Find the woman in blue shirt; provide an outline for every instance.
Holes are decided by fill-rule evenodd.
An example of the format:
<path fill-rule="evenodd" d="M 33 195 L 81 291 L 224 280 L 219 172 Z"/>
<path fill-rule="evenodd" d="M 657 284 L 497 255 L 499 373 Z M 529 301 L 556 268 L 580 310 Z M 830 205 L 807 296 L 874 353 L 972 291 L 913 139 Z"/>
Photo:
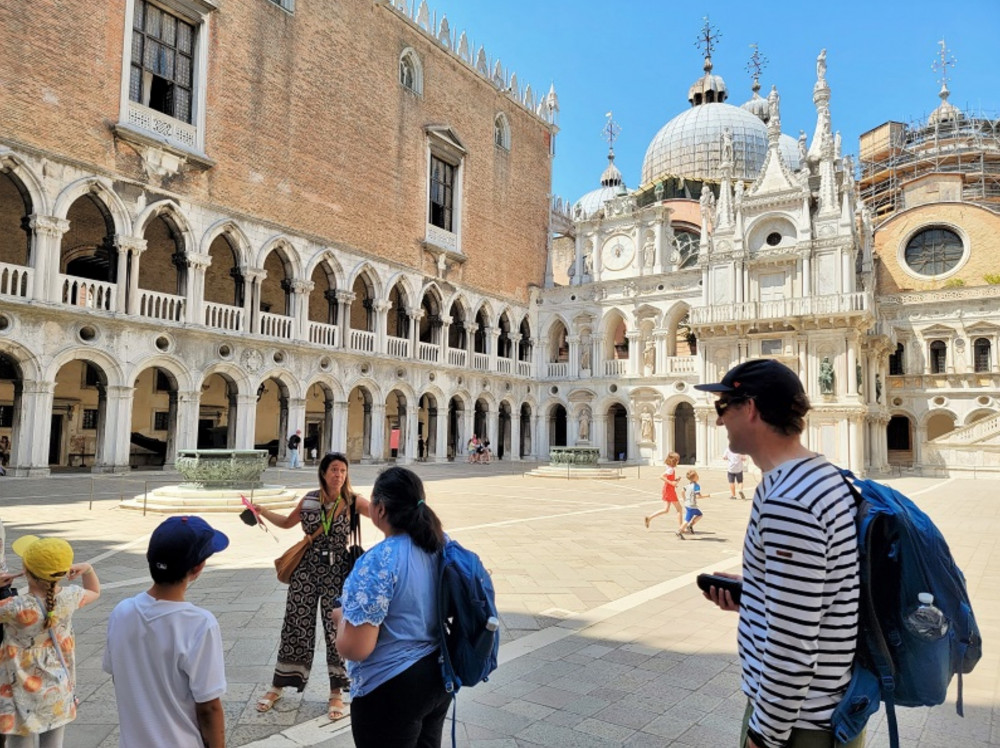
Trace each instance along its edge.
<path fill-rule="evenodd" d="M 370 516 L 374 525 L 386 535 L 385 540 L 368 550 L 359 560 L 343 586 L 342 607 L 332 613 L 338 626 L 337 650 L 346 661 L 352 695 L 351 711 L 352 733 L 357 748 L 439 748 L 450 697 L 445 691 L 439 661 L 437 599 L 437 566 L 445 538 L 439 517 L 426 505 L 422 482 L 414 472 L 401 467 L 392 467 L 379 474 L 371 493 Z"/>

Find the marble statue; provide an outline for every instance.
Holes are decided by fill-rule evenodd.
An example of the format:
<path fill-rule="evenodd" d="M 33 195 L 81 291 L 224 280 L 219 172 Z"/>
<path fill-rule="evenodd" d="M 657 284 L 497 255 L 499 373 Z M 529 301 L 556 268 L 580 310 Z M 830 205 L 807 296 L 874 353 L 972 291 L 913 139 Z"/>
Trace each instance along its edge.
<path fill-rule="evenodd" d="M 830 395 L 834 394 L 834 378 L 835 378 L 833 366 L 828 357 L 824 357 L 820 365 L 819 374 L 819 381 L 821 393 L 825 395 Z"/>
<path fill-rule="evenodd" d="M 882 385 L 880 375 L 876 374 L 875 380 L 875 384 L 876 402 L 881 403 Z"/>
<path fill-rule="evenodd" d="M 589 342 L 581 344 L 580 359 L 580 366 L 581 370 L 589 370 L 591 367 L 591 347 Z"/>
<path fill-rule="evenodd" d="M 862 366 L 860 362 L 856 362 L 856 375 L 857 393 L 860 394 L 862 393 L 862 385 L 863 381 L 862 374 Z"/>
<path fill-rule="evenodd" d="M 823 48 L 817 58 L 816 68 L 817 81 L 825 81 L 826 71 L 827 71 L 826 56 L 826 49 Z"/>
<path fill-rule="evenodd" d="M 651 341 L 647 341 L 644 348 L 643 355 L 643 362 L 644 376 L 649 376 L 655 373 L 655 344 Z"/>
<path fill-rule="evenodd" d="M 644 243 L 642 252 L 643 264 L 645 268 L 652 268 L 655 261 L 655 249 L 653 240 L 650 236 Z"/>
<path fill-rule="evenodd" d="M 589 408 L 584 407 L 580 412 L 578 418 L 578 438 L 582 441 L 589 441 L 591 420 Z"/>
<path fill-rule="evenodd" d="M 593 276 L 593 254 L 591 251 L 587 251 L 584 255 L 583 261 L 584 263 L 584 274 L 588 276 Z"/>
<path fill-rule="evenodd" d="M 649 411 L 644 411 L 641 415 L 640 422 L 641 441 L 650 443 L 654 442 L 653 418 L 651 413 Z"/>
<path fill-rule="evenodd" d="M 807 169 L 807 138 L 806 133 L 802 130 L 800 130 L 800 134 L 797 142 L 798 144 L 798 149 L 799 165 L 800 169 Z"/>

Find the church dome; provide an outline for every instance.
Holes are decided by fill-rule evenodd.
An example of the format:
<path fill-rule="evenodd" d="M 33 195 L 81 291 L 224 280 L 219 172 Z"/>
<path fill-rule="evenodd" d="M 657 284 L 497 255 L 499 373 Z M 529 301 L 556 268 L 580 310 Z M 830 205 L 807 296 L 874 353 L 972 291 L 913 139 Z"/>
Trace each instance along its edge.
<path fill-rule="evenodd" d="M 577 218 L 591 218 L 602 208 L 605 202 L 619 196 L 629 194 L 622 175 L 614 162 L 614 152 L 610 151 L 608 155 L 608 164 L 601 177 L 601 187 L 585 194 L 574 204 L 573 215 Z"/>
<path fill-rule="evenodd" d="M 670 120 L 655 136 L 647 149 L 642 168 L 642 184 L 647 185 L 666 177 L 680 177 L 691 180 L 716 182 L 720 181 L 721 143 L 723 133 L 727 128 L 732 136 L 734 163 L 733 179 L 751 182 L 757 177 L 764 162 L 768 147 L 768 127 L 754 114 L 744 109 L 724 103 L 703 103 L 695 106 Z"/>
<path fill-rule="evenodd" d="M 799 158 L 798 141 L 793 137 L 787 134 L 782 133 L 779 138 L 779 148 L 785 164 L 791 171 L 798 171 L 801 165 Z"/>

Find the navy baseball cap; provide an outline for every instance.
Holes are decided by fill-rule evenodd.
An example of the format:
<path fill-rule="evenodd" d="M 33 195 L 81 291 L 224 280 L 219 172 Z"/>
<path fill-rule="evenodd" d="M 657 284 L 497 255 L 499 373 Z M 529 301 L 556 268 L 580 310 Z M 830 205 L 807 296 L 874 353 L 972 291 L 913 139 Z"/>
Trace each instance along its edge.
<path fill-rule="evenodd" d="M 755 398 L 762 406 L 789 403 L 794 396 L 805 392 L 803 386 L 797 374 L 788 367 L 773 359 L 757 359 L 744 362 L 729 370 L 719 383 L 695 385 L 695 389 L 742 398 Z"/>
<path fill-rule="evenodd" d="M 229 540 L 225 534 L 213 528 L 202 518 L 195 516 L 173 516 L 161 523 L 154 531 L 150 539 L 146 556 L 149 564 L 163 571 L 173 573 L 185 573 L 216 553 L 228 548 Z"/>

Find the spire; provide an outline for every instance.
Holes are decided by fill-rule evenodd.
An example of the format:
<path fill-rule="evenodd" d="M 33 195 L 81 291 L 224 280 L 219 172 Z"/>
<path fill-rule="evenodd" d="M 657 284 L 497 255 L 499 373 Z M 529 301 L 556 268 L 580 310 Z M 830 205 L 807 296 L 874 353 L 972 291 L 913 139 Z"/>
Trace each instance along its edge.
<path fill-rule="evenodd" d="M 808 153 L 808 159 L 809 165 L 814 167 L 818 164 L 822 157 L 823 140 L 826 135 L 832 136 L 829 107 L 830 95 L 830 87 L 826 80 L 826 50 L 822 49 L 817 58 L 816 67 L 817 80 L 814 86 L 813 99 L 817 112 L 817 124 Z"/>
<path fill-rule="evenodd" d="M 702 29 L 695 44 L 705 55 L 703 67 L 704 75 L 695 81 L 689 89 L 688 99 L 692 106 L 698 106 L 703 104 L 724 102 L 728 95 L 724 80 L 720 76 L 712 74 L 713 65 L 711 57 L 715 47 L 722 35 L 717 28 L 712 27 L 706 15 Z"/>
<path fill-rule="evenodd" d="M 727 229 L 733 224 L 732 189 L 731 183 L 734 163 L 732 135 L 731 131 L 728 127 L 723 130 L 720 141 L 721 155 L 720 163 L 721 179 L 719 198 L 714 222 L 715 228 L 721 230 Z"/>

